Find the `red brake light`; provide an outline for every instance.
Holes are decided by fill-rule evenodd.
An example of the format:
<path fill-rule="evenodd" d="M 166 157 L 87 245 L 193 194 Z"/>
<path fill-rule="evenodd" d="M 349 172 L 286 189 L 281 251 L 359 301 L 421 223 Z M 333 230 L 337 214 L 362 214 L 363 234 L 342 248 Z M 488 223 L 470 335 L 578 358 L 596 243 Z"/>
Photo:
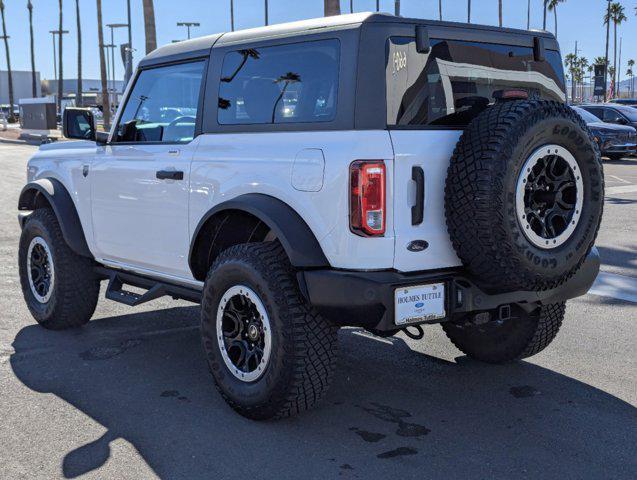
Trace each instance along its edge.
<path fill-rule="evenodd" d="M 355 233 L 362 236 L 380 236 L 385 233 L 386 219 L 386 169 L 383 161 L 355 161 L 350 166 L 350 229 Z"/>

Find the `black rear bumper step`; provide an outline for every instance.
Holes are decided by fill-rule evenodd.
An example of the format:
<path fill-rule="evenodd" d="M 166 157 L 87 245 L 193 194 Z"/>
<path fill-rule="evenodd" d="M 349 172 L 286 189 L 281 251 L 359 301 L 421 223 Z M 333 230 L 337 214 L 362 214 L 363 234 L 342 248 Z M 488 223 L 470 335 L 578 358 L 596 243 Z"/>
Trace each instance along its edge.
<path fill-rule="evenodd" d="M 181 299 L 197 303 L 201 302 L 202 293 L 197 289 L 171 283 L 127 272 L 111 269 L 104 267 L 98 267 L 94 270 L 101 278 L 110 280 L 105 295 L 108 299 L 131 306 L 137 306 L 164 296 L 170 296 L 175 299 Z M 142 293 L 133 292 L 124 288 L 125 284 L 126 285 L 147 290 Z"/>

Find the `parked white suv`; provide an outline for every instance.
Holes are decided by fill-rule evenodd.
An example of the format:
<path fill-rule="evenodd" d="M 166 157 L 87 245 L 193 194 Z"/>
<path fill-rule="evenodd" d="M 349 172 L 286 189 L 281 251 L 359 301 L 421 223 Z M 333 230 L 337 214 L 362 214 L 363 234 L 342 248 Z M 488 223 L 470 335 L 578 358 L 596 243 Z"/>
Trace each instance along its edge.
<path fill-rule="evenodd" d="M 311 407 L 326 392 L 336 362 L 338 326 L 357 326 L 381 336 L 403 332 L 421 339 L 421 325 L 440 323 L 453 343 L 465 353 L 484 362 L 504 362 L 531 356 L 550 344 L 562 322 L 566 300 L 587 292 L 599 269 L 599 258 L 593 246 L 603 210 L 603 177 L 598 148 L 583 121 L 564 102 L 564 79 L 558 45 L 551 34 L 359 13 L 205 37 L 162 47 L 142 60 L 108 135 L 97 131 L 91 110 L 67 108 L 64 115 L 65 136 L 85 141 L 44 145 L 28 164 L 28 182 L 19 199 L 21 234 L 19 258 L 23 294 L 35 319 L 46 328 L 78 327 L 89 321 L 97 302 L 100 280 L 109 280 L 106 297 L 132 306 L 166 295 L 201 303 L 202 344 L 219 392 L 240 414 L 257 419 L 286 416 Z M 144 288 L 144 294 L 133 293 L 126 285 Z"/>

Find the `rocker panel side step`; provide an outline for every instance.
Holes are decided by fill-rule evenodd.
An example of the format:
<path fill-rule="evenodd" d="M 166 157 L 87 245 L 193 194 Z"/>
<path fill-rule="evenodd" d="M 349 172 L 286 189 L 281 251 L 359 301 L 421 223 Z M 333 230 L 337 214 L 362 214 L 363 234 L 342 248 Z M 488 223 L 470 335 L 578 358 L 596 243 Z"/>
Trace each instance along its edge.
<path fill-rule="evenodd" d="M 140 275 L 102 267 L 97 267 L 95 270 L 100 277 L 109 281 L 105 296 L 111 300 L 131 306 L 137 306 L 164 296 L 170 296 L 175 299 L 181 299 L 197 303 L 201 302 L 202 293 L 195 289 L 180 285 L 173 284 Z M 147 290 L 143 293 L 137 293 L 124 289 L 125 284 Z"/>

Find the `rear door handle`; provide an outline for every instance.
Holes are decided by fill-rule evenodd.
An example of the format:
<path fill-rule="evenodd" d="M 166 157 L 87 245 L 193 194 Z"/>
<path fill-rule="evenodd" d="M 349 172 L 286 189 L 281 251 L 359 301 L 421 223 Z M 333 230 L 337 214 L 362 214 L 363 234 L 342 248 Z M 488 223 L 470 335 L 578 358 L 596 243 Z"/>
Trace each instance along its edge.
<path fill-rule="evenodd" d="M 416 166 L 412 166 L 412 179 L 416 184 L 416 203 L 411 208 L 412 225 L 418 225 L 422 223 L 424 218 L 425 181 L 423 168 Z"/>
<path fill-rule="evenodd" d="M 184 172 L 182 171 L 168 170 L 161 170 L 156 172 L 156 178 L 162 180 L 183 180 L 184 176 Z"/>

